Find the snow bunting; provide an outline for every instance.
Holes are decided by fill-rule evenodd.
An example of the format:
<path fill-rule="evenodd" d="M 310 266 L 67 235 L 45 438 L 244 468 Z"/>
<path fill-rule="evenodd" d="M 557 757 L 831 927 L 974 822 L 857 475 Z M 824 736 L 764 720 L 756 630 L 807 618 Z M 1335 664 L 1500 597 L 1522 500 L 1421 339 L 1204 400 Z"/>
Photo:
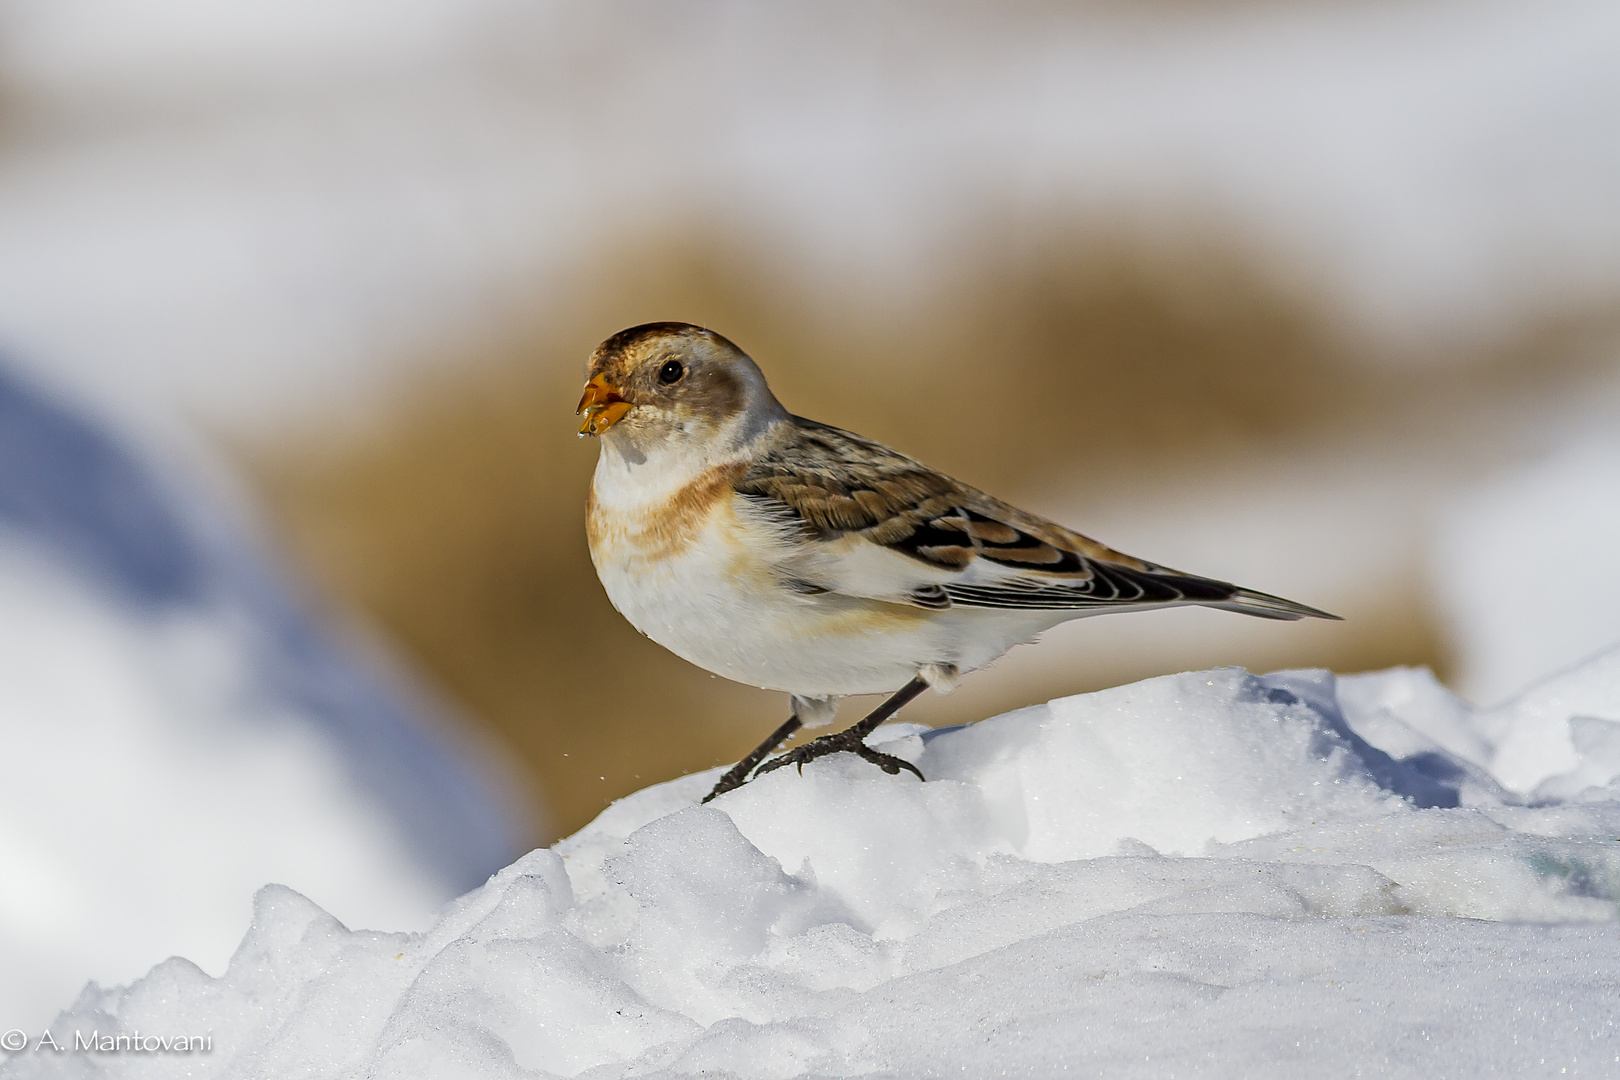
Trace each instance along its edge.
<path fill-rule="evenodd" d="M 579 434 L 602 437 L 589 500 L 586 532 L 594 565 L 612 603 L 638 630 L 685 659 L 729 679 L 791 694 L 790 719 L 719 781 L 707 800 L 744 783 L 770 752 L 800 727 L 829 724 L 841 695 L 895 692 L 880 708 L 848 730 L 809 742 L 768 762 L 760 772 L 841 751 L 853 752 L 893 774 L 914 765 L 866 746 L 865 736 L 928 686 L 947 692 L 958 678 L 1062 622 L 1107 612 L 1202 604 L 1270 619 L 1337 618 L 1301 604 L 1139 560 L 974 489 L 870 439 L 793 415 L 777 401 L 756 364 L 726 338 L 695 325 L 667 322 L 631 327 L 602 342 L 589 361 Z"/>

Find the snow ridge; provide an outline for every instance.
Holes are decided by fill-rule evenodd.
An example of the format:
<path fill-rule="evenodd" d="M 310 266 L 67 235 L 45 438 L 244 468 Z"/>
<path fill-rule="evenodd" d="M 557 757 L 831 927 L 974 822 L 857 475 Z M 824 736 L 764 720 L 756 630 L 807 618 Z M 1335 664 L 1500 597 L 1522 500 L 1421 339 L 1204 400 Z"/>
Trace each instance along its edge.
<path fill-rule="evenodd" d="M 1620 763 L 1567 712 L 1577 766 L 1529 794 L 1504 787 L 1490 767 L 1524 728 L 1550 726 L 1563 701 L 1620 718 L 1615 651 L 1550 681 L 1496 713 L 1476 712 L 1418 670 L 1338 678 L 1322 671 L 1253 676 L 1235 668 L 1171 676 L 1055 701 L 954 730 L 885 727 L 886 749 L 918 763 L 929 782 L 885 775 L 843 756 L 772 774 L 701 807 L 713 774 L 692 775 L 633 794 L 556 848 L 531 852 L 455 902 L 425 934 L 350 931 L 293 891 L 273 885 L 259 894 L 250 931 L 220 979 L 173 959 L 126 989 L 88 988 L 52 1030 L 131 1029 L 213 1034 L 212 1054 L 165 1059 L 20 1052 L 2 1075 L 401 1076 L 559 1076 L 1045 1074 L 1080 1067 L 1108 1076 L 1352 1074 L 1368 1065 L 1385 1075 L 1613 1073 L 1620 848 Z"/>

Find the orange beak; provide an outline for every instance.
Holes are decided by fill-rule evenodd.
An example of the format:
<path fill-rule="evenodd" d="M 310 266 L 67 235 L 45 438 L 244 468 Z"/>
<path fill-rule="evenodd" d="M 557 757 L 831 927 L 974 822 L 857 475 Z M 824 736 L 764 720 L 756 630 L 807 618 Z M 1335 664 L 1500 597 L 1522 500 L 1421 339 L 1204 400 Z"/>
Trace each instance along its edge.
<path fill-rule="evenodd" d="M 634 405 L 622 398 L 618 389 L 606 380 L 606 376 L 598 374 L 586 384 L 584 393 L 576 410 L 576 414 L 584 414 L 586 418 L 579 431 L 580 436 L 601 434 L 617 423 Z"/>

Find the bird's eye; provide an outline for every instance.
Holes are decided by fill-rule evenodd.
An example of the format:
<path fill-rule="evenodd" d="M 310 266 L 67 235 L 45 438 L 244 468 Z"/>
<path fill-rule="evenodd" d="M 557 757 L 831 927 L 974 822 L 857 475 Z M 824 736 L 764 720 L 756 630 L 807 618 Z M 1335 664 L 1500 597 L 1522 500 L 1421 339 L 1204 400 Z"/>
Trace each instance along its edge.
<path fill-rule="evenodd" d="M 672 384 L 680 380 L 686 371 L 679 361 L 670 360 L 661 367 L 658 374 L 659 381 L 667 385 Z"/>

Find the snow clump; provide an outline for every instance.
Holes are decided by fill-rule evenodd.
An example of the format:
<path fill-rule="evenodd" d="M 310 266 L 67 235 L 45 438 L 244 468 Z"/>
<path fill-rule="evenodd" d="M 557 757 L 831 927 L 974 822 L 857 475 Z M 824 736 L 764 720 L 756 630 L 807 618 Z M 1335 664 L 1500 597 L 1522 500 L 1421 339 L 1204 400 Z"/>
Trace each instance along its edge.
<path fill-rule="evenodd" d="M 294 891 L 275 885 L 260 891 L 249 933 L 220 978 L 173 958 L 127 988 L 87 988 L 51 1032 L 138 1031 L 211 1035 L 212 1050 L 180 1056 L 27 1050 L 12 1055 L 5 1077 L 104 1075 L 502 1077 L 972 1075 L 1044 1075 L 1076 1067 L 1098 1075 L 1502 1075 L 1617 1074 L 1620 950 L 1620 757 L 1620 648 L 1489 713 L 1472 709 L 1421 671 L 1402 669 L 1341 679 L 1319 670 L 1255 676 L 1233 669 L 1184 674 L 1059 700 L 953 730 L 891 725 L 874 736 L 929 778 L 890 777 L 846 754 L 770 774 L 704 806 L 715 773 L 689 776 L 632 794 L 555 848 L 531 852 L 449 906 L 425 934 L 351 931 Z M 1560 774 L 1519 764 L 1520 741 L 1562 726 L 1571 752 Z"/>

